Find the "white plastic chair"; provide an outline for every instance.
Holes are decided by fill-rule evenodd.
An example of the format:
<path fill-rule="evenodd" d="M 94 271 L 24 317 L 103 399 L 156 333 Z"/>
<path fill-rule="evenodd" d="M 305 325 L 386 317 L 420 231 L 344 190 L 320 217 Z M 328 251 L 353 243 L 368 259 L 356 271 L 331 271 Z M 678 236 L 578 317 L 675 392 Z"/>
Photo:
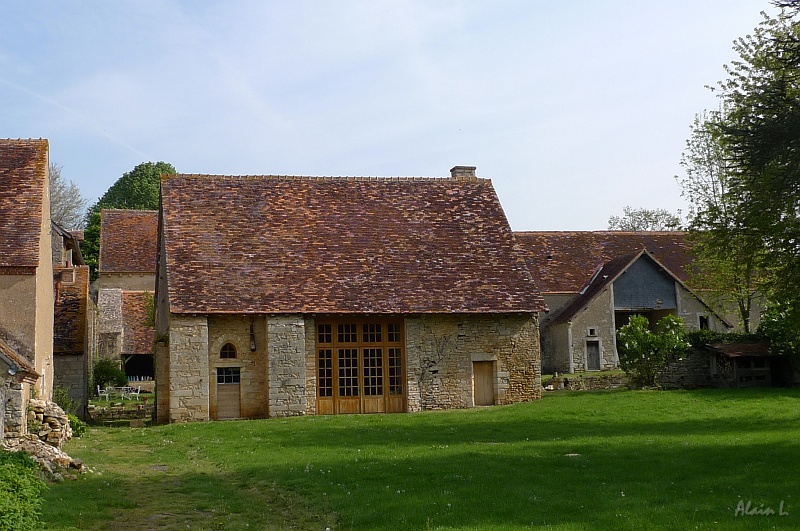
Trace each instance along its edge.
<path fill-rule="evenodd" d="M 106 401 L 110 400 L 109 399 L 109 393 L 107 389 L 101 389 L 99 385 L 97 385 L 97 389 L 98 397 L 101 398 L 105 397 Z"/>

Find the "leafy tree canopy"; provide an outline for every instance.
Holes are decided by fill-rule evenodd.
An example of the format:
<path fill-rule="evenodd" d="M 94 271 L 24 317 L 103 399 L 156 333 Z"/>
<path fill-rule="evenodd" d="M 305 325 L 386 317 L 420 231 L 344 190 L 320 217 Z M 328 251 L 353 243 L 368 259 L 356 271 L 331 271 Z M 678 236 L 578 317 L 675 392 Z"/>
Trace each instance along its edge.
<path fill-rule="evenodd" d="M 735 41 L 734 48 L 740 58 L 726 66 L 727 79 L 715 86 L 721 101 L 721 111 L 712 116 L 709 122 L 725 155 L 727 175 L 723 197 L 729 213 L 727 234 L 732 237 L 719 247 L 744 249 L 744 254 L 753 259 L 755 268 L 764 275 L 761 285 L 771 307 L 778 309 L 772 316 L 786 321 L 785 330 L 795 329 L 800 320 L 793 316 L 800 315 L 800 30 L 798 2 L 776 2 L 777 6 L 787 8 L 773 18 L 763 13 L 764 19 L 752 33 Z"/>
<path fill-rule="evenodd" d="M 656 209 L 634 208 L 630 206 L 624 207 L 622 216 L 610 216 L 608 224 L 608 230 L 633 231 L 665 231 L 680 230 L 682 225 L 681 219 L 679 215 L 675 215 L 664 209 Z"/>
<path fill-rule="evenodd" d="M 85 261 L 92 269 L 93 278 L 96 277 L 96 272 L 99 256 L 100 224 L 100 210 L 113 208 L 120 209 L 153 210 L 158 209 L 160 182 L 160 175 L 165 174 L 173 174 L 177 172 L 171 164 L 164 162 L 147 162 L 138 165 L 131 171 L 126 173 L 112 185 L 100 199 L 92 205 L 86 215 L 85 222 L 86 227 L 82 252 Z"/>

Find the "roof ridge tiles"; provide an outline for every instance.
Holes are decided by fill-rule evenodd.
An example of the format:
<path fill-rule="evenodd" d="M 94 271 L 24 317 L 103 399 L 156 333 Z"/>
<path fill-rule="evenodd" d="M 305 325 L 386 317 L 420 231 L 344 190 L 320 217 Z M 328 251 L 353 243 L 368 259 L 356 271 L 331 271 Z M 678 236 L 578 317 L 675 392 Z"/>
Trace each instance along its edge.
<path fill-rule="evenodd" d="M 359 181 L 424 181 L 447 182 L 464 182 L 455 180 L 447 176 L 442 177 L 420 176 L 318 176 L 292 175 L 256 174 L 239 175 L 224 174 L 180 173 L 176 174 L 163 174 L 161 178 L 168 179 L 187 177 L 219 179 L 259 180 L 266 179 L 281 181 L 298 181 L 307 180 L 332 181 L 336 180 Z M 485 182 L 489 180 L 484 178 L 477 178 L 477 182 Z"/>

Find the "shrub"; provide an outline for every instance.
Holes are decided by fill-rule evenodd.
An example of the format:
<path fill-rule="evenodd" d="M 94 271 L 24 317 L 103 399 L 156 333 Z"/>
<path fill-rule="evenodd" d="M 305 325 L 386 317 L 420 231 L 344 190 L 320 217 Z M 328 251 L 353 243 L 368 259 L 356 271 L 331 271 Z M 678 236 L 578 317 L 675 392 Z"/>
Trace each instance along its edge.
<path fill-rule="evenodd" d="M 628 324 L 620 328 L 617 332 L 617 344 L 620 354 L 620 365 L 634 384 L 642 386 L 651 387 L 656 385 L 656 380 L 667 364 L 672 360 L 684 354 L 690 345 L 686 340 L 686 335 L 683 321 L 680 317 L 668 315 L 658 321 L 656 333 L 649 330 L 649 319 L 640 315 L 632 315 Z"/>
<path fill-rule="evenodd" d="M 39 467 L 25 452 L 8 452 L 0 450 L 0 531 L 23 531 L 41 529 L 40 518 L 41 497 L 46 487 L 45 483 L 37 475 Z"/>
<path fill-rule="evenodd" d="M 93 377 L 94 385 L 103 388 L 112 385 L 120 387 L 128 385 L 127 378 L 122 370 L 121 370 L 117 361 L 110 359 L 100 359 L 94 364 L 93 371 Z"/>
<path fill-rule="evenodd" d="M 79 406 L 79 402 L 73 399 L 69 394 L 69 389 L 58 386 L 53 391 L 53 401 L 68 414 L 75 414 Z"/>
<path fill-rule="evenodd" d="M 73 437 L 82 437 L 87 430 L 87 424 L 79 419 L 78 417 L 73 414 L 69 414 L 68 416 L 71 429 L 72 429 Z"/>

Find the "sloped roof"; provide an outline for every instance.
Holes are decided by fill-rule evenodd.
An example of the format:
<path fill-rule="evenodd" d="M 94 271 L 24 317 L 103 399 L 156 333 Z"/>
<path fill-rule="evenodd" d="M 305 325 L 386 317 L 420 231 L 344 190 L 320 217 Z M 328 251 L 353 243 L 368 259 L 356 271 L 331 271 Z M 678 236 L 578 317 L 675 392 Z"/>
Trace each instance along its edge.
<path fill-rule="evenodd" d="M 80 243 L 83 239 L 83 231 L 68 231 L 56 223 L 51 221 L 51 227 L 54 237 L 59 237 L 64 248 L 64 249 L 72 251 L 72 264 L 78 266 L 85 265 L 80 248 Z M 59 265 L 56 260 L 54 255 L 54 265 Z"/>
<path fill-rule="evenodd" d="M 709 345 L 710 349 L 715 352 L 731 358 L 752 356 L 763 357 L 771 356 L 770 351 L 770 342 L 743 343 L 716 343 Z"/>
<path fill-rule="evenodd" d="M 155 274 L 156 266 L 157 244 L 158 211 L 152 210 L 138 210 L 104 209 L 101 213 L 101 227 L 99 260 L 98 269 L 100 273 L 130 273 Z"/>
<path fill-rule="evenodd" d="M 594 272 L 588 284 L 581 289 L 579 295 L 568 304 L 553 318 L 551 325 L 563 324 L 572 320 L 580 313 L 585 310 L 594 298 L 616 280 L 637 261 L 643 258 L 651 260 L 661 270 L 677 282 L 685 289 L 692 294 L 703 304 L 726 326 L 731 328 L 730 324 L 721 316 L 715 312 L 704 302 L 675 274 L 646 249 L 639 250 L 641 251 L 617 257 L 604 264 Z"/>
<path fill-rule="evenodd" d="M 4 339 L 0 338 L 0 359 L 16 372 L 25 373 L 37 379 L 40 376 L 36 371 L 34 366 L 23 356 L 21 355 L 8 343 Z"/>
<path fill-rule="evenodd" d="M 147 292 L 139 291 L 122 291 L 122 298 L 123 354 L 153 354 L 155 335 L 154 328 L 148 324 L 148 315 L 147 300 L 152 301 L 153 294 Z"/>
<path fill-rule="evenodd" d="M 584 287 L 581 293 L 560 311 L 557 315 L 550 324 L 555 325 L 571 321 L 574 317 L 585 309 L 593 299 L 615 280 L 623 272 L 632 264 L 642 256 L 647 254 L 643 249 L 642 251 L 617 257 L 603 265 L 593 273 L 593 277 L 588 285 Z"/>
<path fill-rule="evenodd" d="M 180 175 L 162 177 L 162 218 L 170 312 L 179 313 L 430 313 L 450 312 L 471 313 L 535 312 L 545 307 L 514 241 L 508 222 L 489 179 L 375 178 Z"/>
<path fill-rule="evenodd" d="M 0 139 L 0 267 L 35 268 L 39 266 L 39 248 L 42 225 L 43 208 L 45 188 L 48 184 L 48 140 L 16 140 Z"/>
<path fill-rule="evenodd" d="M 542 293 L 577 293 L 589 282 L 597 269 L 610 260 L 645 249 L 685 284 L 688 280 L 687 268 L 691 263 L 691 245 L 688 240 L 688 233 L 677 231 L 664 232 L 648 231 L 636 232 L 614 231 L 546 231 L 542 232 L 514 232 L 515 237 L 525 256 L 528 266 Z"/>

